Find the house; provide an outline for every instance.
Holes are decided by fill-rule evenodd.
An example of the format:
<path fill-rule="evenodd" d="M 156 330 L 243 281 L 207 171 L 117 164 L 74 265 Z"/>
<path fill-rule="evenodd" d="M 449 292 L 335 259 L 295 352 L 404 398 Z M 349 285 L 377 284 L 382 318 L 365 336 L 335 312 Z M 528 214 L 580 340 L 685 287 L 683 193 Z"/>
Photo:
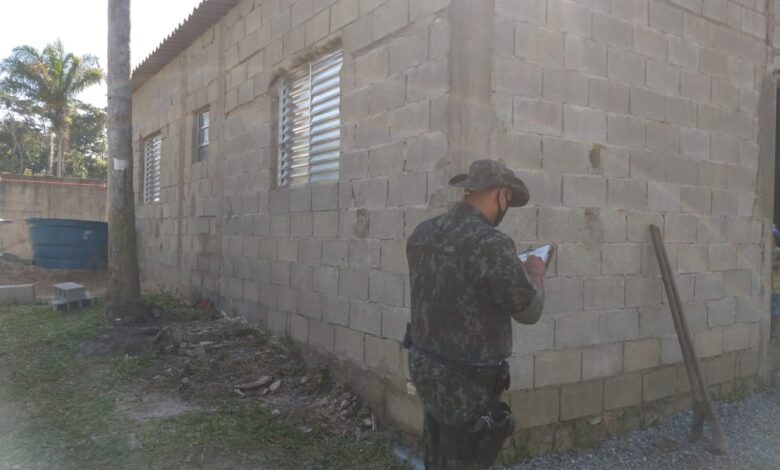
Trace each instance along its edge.
<path fill-rule="evenodd" d="M 341 361 L 344 371 L 380 416 L 413 431 L 421 426 L 420 405 L 407 381 L 406 356 L 399 343 L 410 315 L 405 239 L 419 222 L 443 211 L 460 196 L 445 183 L 479 157 L 502 159 L 522 176 L 532 192 L 529 207 L 511 211 L 502 227 L 521 249 L 543 242 L 556 242 L 560 250 L 546 282 L 547 309 L 537 326 L 515 328 L 510 399 L 532 453 L 566 448 L 576 434 L 597 437 L 691 406 L 685 371 L 650 240 L 648 224 L 662 226 L 689 324 L 708 382 L 722 395 L 764 373 L 769 330 L 771 228 L 774 208 L 777 31 L 775 1 L 723 0 L 207 0 L 133 72 L 133 118 L 139 254 L 144 277 L 189 296 L 213 298 L 224 309 Z"/>

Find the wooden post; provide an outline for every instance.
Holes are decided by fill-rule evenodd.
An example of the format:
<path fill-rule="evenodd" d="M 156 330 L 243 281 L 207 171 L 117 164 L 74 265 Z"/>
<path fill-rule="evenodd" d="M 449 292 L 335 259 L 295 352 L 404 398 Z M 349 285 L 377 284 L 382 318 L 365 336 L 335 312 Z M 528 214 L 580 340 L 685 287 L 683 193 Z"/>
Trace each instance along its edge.
<path fill-rule="evenodd" d="M 702 434 L 704 421 L 708 420 L 711 425 L 716 446 L 720 453 L 726 453 L 728 449 L 722 429 L 713 409 L 707 385 L 702 376 L 701 369 L 684 313 L 673 274 L 660 230 L 656 225 L 649 225 L 652 239 L 674 323 L 692 391 L 694 400 L 694 416 L 692 424 L 691 439 L 698 440 Z"/>

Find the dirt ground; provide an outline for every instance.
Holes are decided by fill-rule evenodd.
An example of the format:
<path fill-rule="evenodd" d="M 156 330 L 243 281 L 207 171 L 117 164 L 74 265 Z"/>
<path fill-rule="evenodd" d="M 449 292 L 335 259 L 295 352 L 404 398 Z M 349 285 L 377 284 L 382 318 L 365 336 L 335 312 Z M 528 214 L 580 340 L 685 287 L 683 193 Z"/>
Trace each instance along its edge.
<path fill-rule="evenodd" d="M 107 279 L 106 271 L 56 270 L 52 270 L 26 264 L 0 259 L 0 285 L 19 284 L 35 284 L 36 296 L 40 301 L 50 298 L 53 284 L 65 282 L 75 282 L 83 285 L 96 296 L 101 296 L 106 293 Z"/>
<path fill-rule="evenodd" d="M 392 457 L 391 444 L 403 437 L 382 426 L 348 387 L 333 380 L 324 365 L 305 361 L 293 344 L 273 338 L 238 321 L 225 319 L 205 305 L 194 308 L 161 296 L 147 297 L 144 305 L 122 316 L 107 313 L 102 303 L 83 313 L 63 315 L 41 306 L 0 309 L 0 468 L 248 468 L 271 469 L 326 468 L 384 469 L 403 468 Z"/>

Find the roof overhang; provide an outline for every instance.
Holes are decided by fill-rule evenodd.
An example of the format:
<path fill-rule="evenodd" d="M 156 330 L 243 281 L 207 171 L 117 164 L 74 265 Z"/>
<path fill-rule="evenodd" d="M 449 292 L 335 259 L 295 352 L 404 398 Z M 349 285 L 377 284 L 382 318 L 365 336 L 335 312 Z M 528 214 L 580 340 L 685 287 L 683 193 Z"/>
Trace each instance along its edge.
<path fill-rule="evenodd" d="M 141 86 L 186 49 L 199 37 L 220 20 L 227 12 L 238 4 L 240 0 L 203 0 L 183 22 L 169 35 L 164 39 L 156 49 L 133 70 L 130 81 L 133 91 Z"/>

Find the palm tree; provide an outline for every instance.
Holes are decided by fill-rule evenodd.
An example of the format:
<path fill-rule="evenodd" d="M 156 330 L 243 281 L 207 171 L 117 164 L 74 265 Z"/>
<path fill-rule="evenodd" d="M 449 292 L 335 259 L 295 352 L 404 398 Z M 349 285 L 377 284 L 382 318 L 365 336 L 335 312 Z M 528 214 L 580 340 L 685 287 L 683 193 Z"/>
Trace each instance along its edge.
<path fill-rule="evenodd" d="M 108 75 L 107 79 L 108 97 L 108 174 L 109 274 L 108 290 L 109 304 L 113 310 L 122 310 L 130 307 L 140 299 L 139 273 L 137 255 L 133 187 L 132 137 L 132 112 L 130 78 L 130 0 L 108 0 Z"/>
<path fill-rule="evenodd" d="M 52 173 L 55 136 L 58 164 L 58 176 L 62 176 L 65 156 L 67 152 L 71 111 L 77 95 L 88 87 L 100 83 L 103 79 L 103 72 L 96 57 L 90 54 L 79 56 L 65 52 L 61 41 L 57 40 L 40 51 L 30 46 L 21 46 L 14 48 L 12 54 L 0 63 L 0 90 L 37 103 L 44 111 L 44 117 L 50 122 L 52 141 L 49 162 L 49 173 Z"/>

